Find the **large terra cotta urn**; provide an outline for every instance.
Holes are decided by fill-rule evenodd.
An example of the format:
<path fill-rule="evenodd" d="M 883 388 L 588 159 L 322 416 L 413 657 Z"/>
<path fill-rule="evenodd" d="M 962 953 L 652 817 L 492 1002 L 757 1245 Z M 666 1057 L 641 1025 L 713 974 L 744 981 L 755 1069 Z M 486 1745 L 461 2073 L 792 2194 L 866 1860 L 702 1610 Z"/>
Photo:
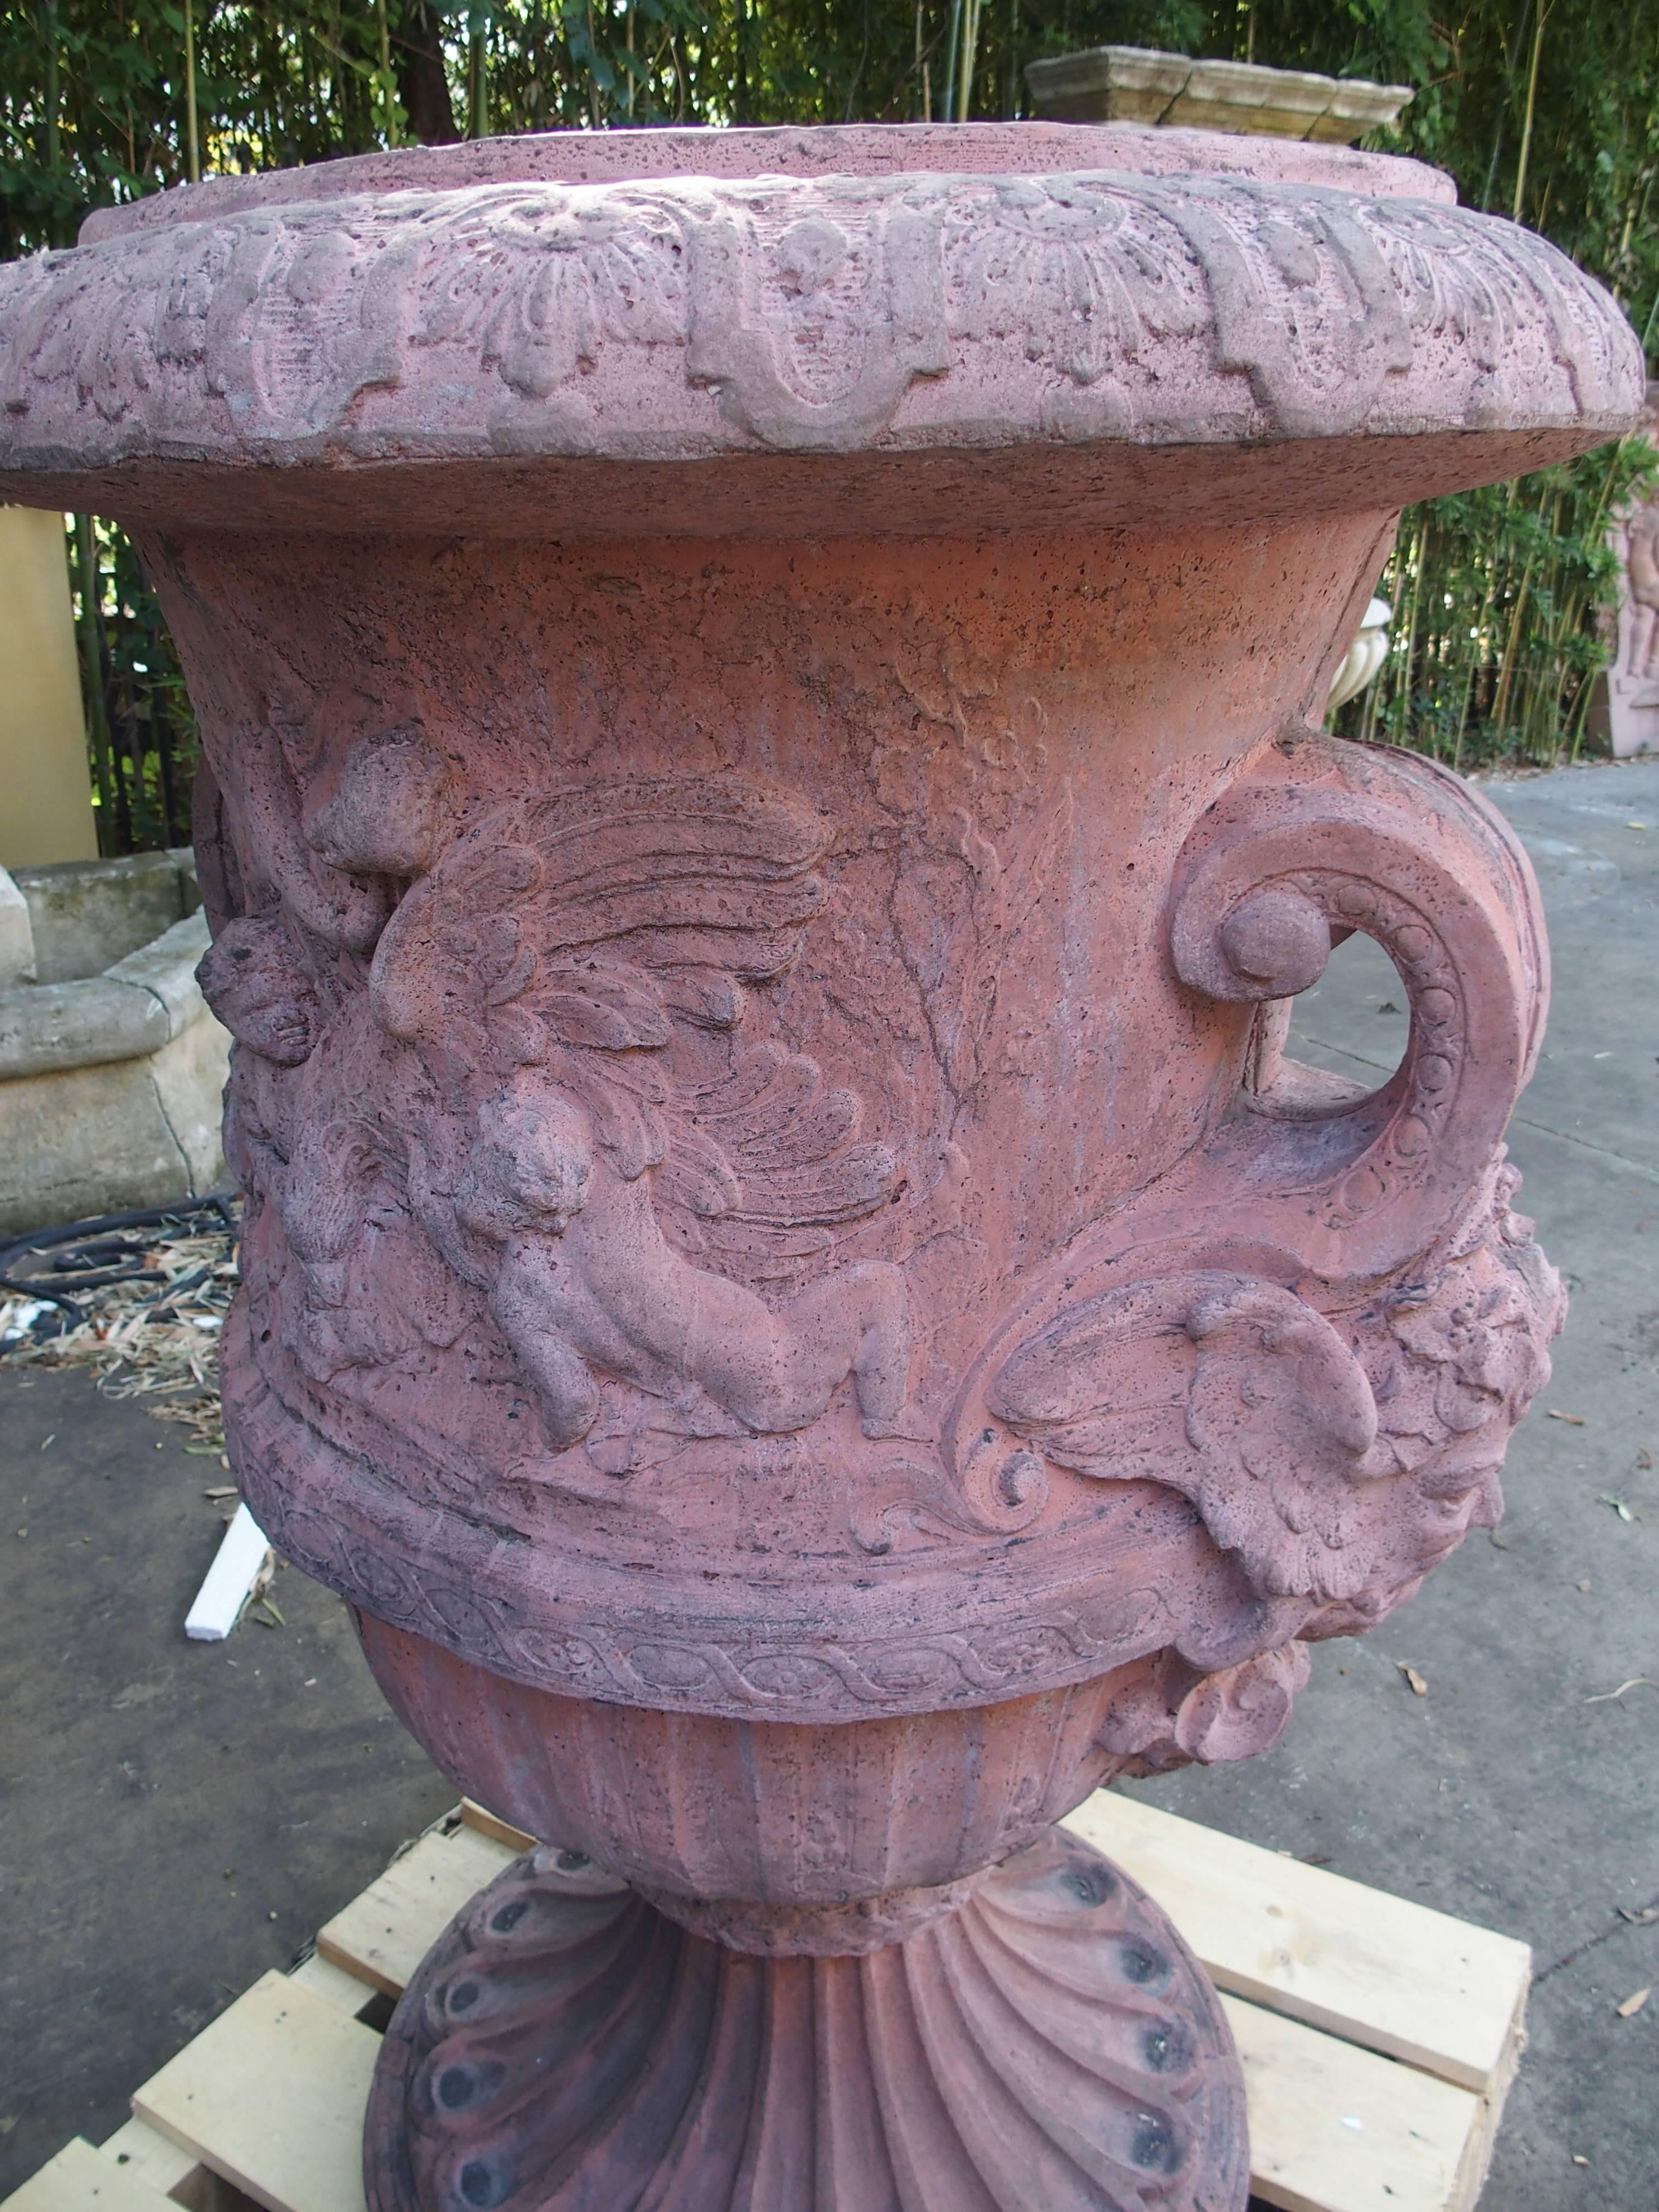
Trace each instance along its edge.
<path fill-rule="evenodd" d="M 386 2039 L 366 2145 L 374 2212 L 977 2212 L 1121 2207 L 1237 2212 L 1248 2191 L 1241 2078 L 1212 1992 L 1152 1903 L 1054 1821 L 1111 1777 L 1258 1752 L 1283 1728 L 1313 1640 L 1369 1628 L 1498 1504 L 1498 1466 L 1560 1319 L 1559 1285 L 1511 1206 L 1502 1133 L 1540 1042 L 1547 954 L 1526 857 L 1480 798 L 1425 759 L 1322 735 L 1320 710 L 1407 502 L 1574 455 L 1636 421 L 1643 359 L 1613 301 L 1537 236 L 1457 207 L 1447 179 L 1404 160 L 1171 131 L 1032 125 L 557 136 L 397 154 L 194 187 L 91 218 L 80 246 L 0 270 L 0 494 L 118 516 L 134 533 L 178 639 L 203 732 L 196 849 L 215 938 L 203 986 L 235 1036 L 226 1144 L 246 1196 L 243 1283 L 225 1338 L 226 1426 L 240 1490 L 283 1554 L 344 1595 L 391 1704 L 459 1786 L 546 1841 L 462 1913 L 412 1982 Z M 1398 1072 L 1370 1092 L 1285 1058 L 1286 1006 L 1355 929 L 1392 956 L 1412 1014 Z"/>

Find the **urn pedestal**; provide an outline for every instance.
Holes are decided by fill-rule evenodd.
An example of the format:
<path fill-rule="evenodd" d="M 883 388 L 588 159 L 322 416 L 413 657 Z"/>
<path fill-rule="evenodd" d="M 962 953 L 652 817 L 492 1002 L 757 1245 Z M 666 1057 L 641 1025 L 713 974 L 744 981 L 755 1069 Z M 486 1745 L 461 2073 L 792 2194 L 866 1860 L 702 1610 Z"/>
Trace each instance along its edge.
<path fill-rule="evenodd" d="M 1316 723 L 1404 502 L 1577 453 L 1636 419 L 1643 362 L 1613 302 L 1535 237 L 1455 208 L 1443 178 L 1387 157 L 1183 134 L 1030 126 L 565 137 L 414 152 L 205 185 L 93 218 L 81 248 L 0 270 L 0 493 L 118 514 L 136 534 L 176 632 L 202 726 L 197 858 L 215 935 L 202 985 L 235 1037 L 226 1145 L 246 1195 L 243 1287 L 225 1337 L 226 1428 L 242 1493 L 283 1553 L 345 1595 L 391 1703 L 456 1783 L 548 1842 L 462 1914 L 409 1989 L 387 2039 L 367 2143 L 375 2210 L 1238 2207 L 1247 2190 L 1240 2076 L 1212 1995 L 1154 1905 L 1053 1822 L 1112 1776 L 1250 1754 L 1277 1737 L 1317 1639 L 1370 1626 L 1498 1504 L 1504 1443 L 1543 1375 L 1560 1291 L 1510 1200 L 1501 1137 L 1540 1038 L 1547 957 L 1525 855 L 1477 795 L 1419 757 L 1328 739 Z M 1412 1007 L 1401 1067 L 1370 1092 L 1287 1060 L 1285 1007 L 1352 929 L 1384 945 Z"/>

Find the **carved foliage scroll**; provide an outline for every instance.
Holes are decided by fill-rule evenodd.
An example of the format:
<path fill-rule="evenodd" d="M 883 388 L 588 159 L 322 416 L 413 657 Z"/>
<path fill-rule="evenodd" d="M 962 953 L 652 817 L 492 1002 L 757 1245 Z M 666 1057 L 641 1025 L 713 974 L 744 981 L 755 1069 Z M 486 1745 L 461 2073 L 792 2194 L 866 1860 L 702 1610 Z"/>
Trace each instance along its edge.
<path fill-rule="evenodd" d="M 1058 436 L 1152 441 L 1622 422 L 1642 398 L 1640 349 L 1611 302 L 1542 240 L 1473 212 L 1237 179 L 1066 176 L 493 186 L 293 205 L 166 225 L 0 270 L 0 467 L 99 465 L 120 458 L 322 454 L 567 453 L 686 458 L 733 446 L 827 452 L 973 438 L 994 416 L 997 443 Z"/>

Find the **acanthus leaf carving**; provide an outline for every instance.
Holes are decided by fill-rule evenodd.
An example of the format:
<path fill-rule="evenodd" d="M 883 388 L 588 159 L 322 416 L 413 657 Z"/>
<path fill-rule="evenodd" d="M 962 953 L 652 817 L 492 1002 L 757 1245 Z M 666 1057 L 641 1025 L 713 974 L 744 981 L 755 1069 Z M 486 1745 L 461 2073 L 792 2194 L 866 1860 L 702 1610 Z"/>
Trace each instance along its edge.
<path fill-rule="evenodd" d="M 687 316 L 681 230 L 669 213 L 642 195 L 620 200 L 601 191 L 576 188 L 568 192 L 485 194 L 464 213 L 453 233 L 458 253 L 425 256 L 417 283 L 410 343 L 423 349 L 471 346 L 520 402 L 546 404 L 594 365 L 605 345 L 683 345 Z"/>
<path fill-rule="evenodd" d="M 1579 288 L 1559 281 L 1571 263 L 1549 240 L 1517 226 L 1459 221 L 1423 204 L 1369 205 L 1359 216 L 1401 301 L 1413 338 L 1421 341 L 1449 334 L 1463 343 L 1486 375 L 1471 407 L 1475 419 L 1499 420 L 1502 408 L 1500 374 L 1507 362 L 1545 338 L 1553 360 L 1569 371 L 1577 404 L 1588 414 L 1607 407 L 1620 384 L 1617 329 L 1585 311 Z"/>
<path fill-rule="evenodd" d="M 117 458 L 344 450 L 553 452 L 698 455 L 729 444 L 847 453 L 890 441 L 956 443 L 983 419 L 989 380 L 997 388 L 998 441 L 1065 437 L 1160 441 L 1612 421 L 1641 402 L 1640 349 L 1612 305 L 1541 239 L 1472 212 L 1239 179 L 1045 175 L 491 186 L 258 209 L 153 228 L 0 270 L 0 465 L 25 469 L 78 447 L 90 466 Z M 915 386 L 942 379 L 961 395 L 916 404 Z M 1443 359 L 1448 331 L 1461 343 L 1455 398 Z"/>
<path fill-rule="evenodd" d="M 1115 1687 L 1096 1740 L 1100 1748 L 1127 1762 L 1123 1771 L 1132 1775 L 1163 1772 L 1195 1760 L 1201 1764 L 1233 1763 L 1270 1750 L 1287 1725 L 1296 1698 L 1310 1679 L 1310 1661 L 1304 1643 L 1294 1640 L 1258 1653 L 1232 1667 L 1208 1673 L 1189 1664 L 1172 1648 L 1154 1655 L 1127 1671 Z"/>
<path fill-rule="evenodd" d="M 1377 1414 L 1368 1380 L 1352 1352 L 1317 1311 L 1280 1286 L 1217 1270 L 1133 1283 L 1073 1308 L 1004 1361 L 987 1396 L 991 1410 L 1048 1459 L 1100 1480 L 1152 1479 L 1190 1497 L 1220 1547 L 1237 1553 L 1253 1582 L 1273 1595 L 1346 1596 L 1363 1581 L 1368 1563 L 1352 1550 L 1353 1491 L 1370 1478 Z"/>

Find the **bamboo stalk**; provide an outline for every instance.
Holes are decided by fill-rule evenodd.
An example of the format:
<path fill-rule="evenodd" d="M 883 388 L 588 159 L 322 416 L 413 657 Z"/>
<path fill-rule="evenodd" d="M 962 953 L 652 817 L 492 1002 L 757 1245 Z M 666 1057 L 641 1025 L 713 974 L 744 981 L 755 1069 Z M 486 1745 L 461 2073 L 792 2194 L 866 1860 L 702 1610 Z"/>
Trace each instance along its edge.
<path fill-rule="evenodd" d="M 1487 562 L 1487 584 L 1474 637 L 1464 641 L 1467 654 L 1463 696 L 1455 740 L 1452 765 L 1459 772 L 1469 710 L 1473 699 L 1482 642 L 1490 617 L 1495 589 L 1496 574 L 1495 564 L 1489 559 Z"/>
<path fill-rule="evenodd" d="M 1413 550 L 1412 605 L 1404 665 L 1403 741 L 1410 746 L 1417 638 L 1420 615 L 1424 573 L 1429 536 L 1429 518 L 1425 508 L 1420 520 Z"/>
<path fill-rule="evenodd" d="M 187 175 L 191 184 L 200 181 L 200 162 L 195 47 L 193 23 L 193 0 L 182 0 L 185 85 Z"/>
<path fill-rule="evenodd" d="M 1532 570 L 1536 549 L 1528 551 L 1510 619 L 1492 709 L 1492 726 L 1495 744 L 1502 749 L 1516 656 L 1530 589 Z"/>
<path fill-rule="evenodd" d="M 1543 31 L 1549 10 L 1550 0 L 1545 0 L 1539 8 L 1534 26 L 1522 136 L 1517 166 L 1517 172 L 1511 219 L 1520 222 L 1534 121 L 1535 101 Z"/>
<path fill-rule="evenodd" d="M 391 64 L 389 29 L 386 0 L 376 0 L 380 77 L 383 125 L 389 146 L 395 149 L 400 143 Z"/>
<path fill-rule="evenodd" d="M 1571 764 L 1577 764 L 1586 723 L 1589 706 L 1599 670 L 1592 670 L 1583 679 L 1573 707 L 1571 726 L 1571 733 L 1568 758 Z"/>
<path fill-rule="evenodd" d="M 471 13 L 468 48 L 470 107 L 469 135 L 476 140 L 488 136 L 487 38 L 488 34 L 488 16 L 486 8 L 475 4 Z"/>
<path fill-rule="evenodd" d="M 960 123 L 969 119 L 980 18 L 981 0 L 963 0 L 963 15 L 958 88 L 955 118 Z"/>
<path fill-rule="evenodd" d="M 45 66 L 43 153 L 46 169 L 55 177 L 60 165 L 59 112 L 61 104 L 60 70 L 56 0 L 46 0 L 40 13 L 45 46 Z"/>

